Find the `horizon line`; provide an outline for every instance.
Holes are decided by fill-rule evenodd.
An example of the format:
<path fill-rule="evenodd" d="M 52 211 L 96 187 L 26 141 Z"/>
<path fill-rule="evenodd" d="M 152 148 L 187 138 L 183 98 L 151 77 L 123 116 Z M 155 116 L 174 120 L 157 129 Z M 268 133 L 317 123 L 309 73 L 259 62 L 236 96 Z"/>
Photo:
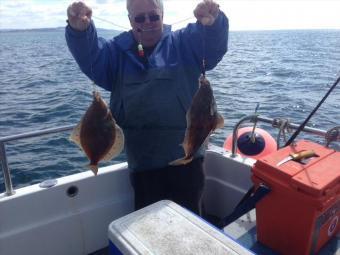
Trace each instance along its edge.
<path fill-rule="evenodd" d="M 340 28 L 265 28 L 259 29 L 261 28 L 258 28 L 254 29 L 229 29 L 230 32 L 243 32 L 262 31 L 276 31 L 295 30 L 340 30 Z M 21 31 L 38 30 L 57 29 L 63 29 L 67 26 L 59 26 L 55 27 L 51 27 L 33 28 L 0 28 L 0 31 Z M 96 29 L 121 32 L 128 31 L 131 29 L 127 30 L 120 30 L 111 28 L 97 27 L 96 28 Z"/>

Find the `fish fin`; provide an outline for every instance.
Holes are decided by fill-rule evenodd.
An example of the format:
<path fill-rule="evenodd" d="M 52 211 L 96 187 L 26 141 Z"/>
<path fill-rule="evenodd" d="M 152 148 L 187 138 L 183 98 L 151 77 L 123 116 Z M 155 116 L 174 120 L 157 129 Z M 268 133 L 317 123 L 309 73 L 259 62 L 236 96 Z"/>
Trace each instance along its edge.
<path fill-rule="evenodd" d="M 215 100 L 216 99 L 213 99 L 210 106 L 210 115 L 213 116 L 217 111 L 217 106 Z"/>
<path fill-rule="evenodd" d="M 109 151 L 103 158 L 104 161 L 108 161 L 117 156 L 121 153 L 124 147 L 124 134 L 121 128 L 117 125 L 115 125 L 115 134 L 116 132 L 115 140 L 114 144 L 112 146 Z"/>
<path fill-rule="evenodd" d="M 199 82 L 199 86 L 206 85 L 207 85 L 209 81 L 207 79 L 204 74 L 201 74 L 198 80 Z"/>
<path fill-rule="evenodd" d="M 75 143 L 82 149 L 81 143 L 80 140 L 80 132 L 82 124 L 82 121 L 80 121 L 74 128 L 69 138 L 69 139 Z"/>
<path fill-rule="evenodd" d="M 189 163 L 193 160 L 193 157 L 188 158 L 184 157 L 179 159 L 178 159 L 170 162 L 169 165 L 175 166 L 188 164 Z"/>
<path fill-rule="evenodd" d="M 191 123 L 191 116 L 190 115 L 191 109 L 190 108 L 192 107 L 190 107 L 187 112 L 186 115 L 187 128 L 188 127 L 190 127 Z"/>
<path fill-rule="evenodd" d="M 202 146 L 205 148 L 207 148 L 209 143 L 210 137 L 211 132 L 206 138 L 203 143 Z"/>
<path fill-rule="evenodd" d="M 185 134 L 184 139 L 181 145 L 185 153 L 185 155 L 188 155 L 189 147 L 188 136 L 189 138 L 189 133 L 188 128 L 185 132 Z"/>
<path fill-rule="evenodd" d="M 185 141 L 182 145 L 183 151 L 184 149 L 184 151 L 186 155 L 189 150 L 187 141 L 186 143 Z"/>
<path fill-rule="evenodd" d="M 96 176 L 97 176 L 98 170 L 98 165 L 95 165 L 92 164 L 88 165 L 88 166 L 94 174 Z"/>
<path fill-rule="evenodd" d="M 217 124 L 216 128 L 223 128 L 224 126 L 224 119 L 222 115 L 218 113 L 217 114 Z"/>

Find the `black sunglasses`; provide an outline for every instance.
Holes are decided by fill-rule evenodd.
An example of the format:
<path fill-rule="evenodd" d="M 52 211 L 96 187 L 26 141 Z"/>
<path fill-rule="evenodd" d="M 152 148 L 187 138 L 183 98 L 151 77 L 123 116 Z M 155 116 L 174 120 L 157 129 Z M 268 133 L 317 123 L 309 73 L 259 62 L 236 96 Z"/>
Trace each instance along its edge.
<path fill-rule="evenodd" d="M 148 15 L 150 22 L 155 22 L 160 20 L 160 15 L 156 14 L 150 14 Z M 140 16 L 136 16 L 134 19 L 135 22 L 138 23 L 144 23 L 146 19 L 146 15 L 138 15 Z"/>

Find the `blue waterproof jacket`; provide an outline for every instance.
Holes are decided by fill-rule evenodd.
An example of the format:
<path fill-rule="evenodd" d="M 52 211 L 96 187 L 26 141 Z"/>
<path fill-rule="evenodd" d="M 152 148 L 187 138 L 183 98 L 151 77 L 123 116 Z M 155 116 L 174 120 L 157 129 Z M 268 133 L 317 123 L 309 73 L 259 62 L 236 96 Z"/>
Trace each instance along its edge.
<path fill-rule="evenodd" d="M 183 142 L 186 126 L 186 113 L 193 97 L 198 87 L 198 79 L 202 70 L 202 58 L 206 58 L 206 70 L 210 70 L 215 67 L 227 51 L 228 31 L 228 20 L 222 11 L 213 25 L 203 27 L 200 23 L 190 24 L 185 28 L 172 32 L 170 26 L 164 25 L 163 36 L 150 55 L 143 59 L 136 54 L 136 44 L 132 32 L 124 32 L 108 41 L 97 37 L 97 33 L 93 22 L 85 32 L 74 31 L 70 26 L 66 26 L 66 41 L 71 52 L 83 72 L 98 85 L 107 90 L 111 91 L 110 106 L 113 115 L 118 124 L 122 127 L 125 137 L 125 147 L 127 155 L 129 168 L 135 170 L 141 170 L 159 168 L 167 166 L 169 162 L 184 156 L 184 149 L 179 145 Z M 202 151 L 198 154 L 202 155 Z"/>

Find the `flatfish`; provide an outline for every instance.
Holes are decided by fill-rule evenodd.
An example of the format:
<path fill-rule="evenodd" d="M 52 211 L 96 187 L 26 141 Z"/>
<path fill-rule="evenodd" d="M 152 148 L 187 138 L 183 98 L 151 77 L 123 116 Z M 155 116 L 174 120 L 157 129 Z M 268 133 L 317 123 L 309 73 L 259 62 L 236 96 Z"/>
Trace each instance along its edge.
<path fill-rule="evenodd" d="M 90 162 L 89 167 L 96 176 L 97 174 L 99 161 L 107 161 L 119 155 L 124 147 L 124 136 L 122 130 L 116 123 L 107 105 L 100 95 L 98 91 L 93 91 L 93 100 L 86 112 L 71 134 L 70 139 L 78 145 L 85 153 Z"/>
<path fill-rule="evenodd" d="M 203 74 L 199 79 L 199 88 L 194 96 L 190 107 L 186 115 L 187 124 L 187 128 L 185 134 L 184 140 L 182 144 L 185 153 L 185 157 L 176 160 L 169 163 L 171 165 L 179 165 L 186 164 L 192 161 L 195 154 L 201 146 L 208 138 L 211 133 L 217 128 L 222 128 L 224 125 L 224 119 L 217 111 L 216 105 L 212 89 L 210 83 Z"/>

